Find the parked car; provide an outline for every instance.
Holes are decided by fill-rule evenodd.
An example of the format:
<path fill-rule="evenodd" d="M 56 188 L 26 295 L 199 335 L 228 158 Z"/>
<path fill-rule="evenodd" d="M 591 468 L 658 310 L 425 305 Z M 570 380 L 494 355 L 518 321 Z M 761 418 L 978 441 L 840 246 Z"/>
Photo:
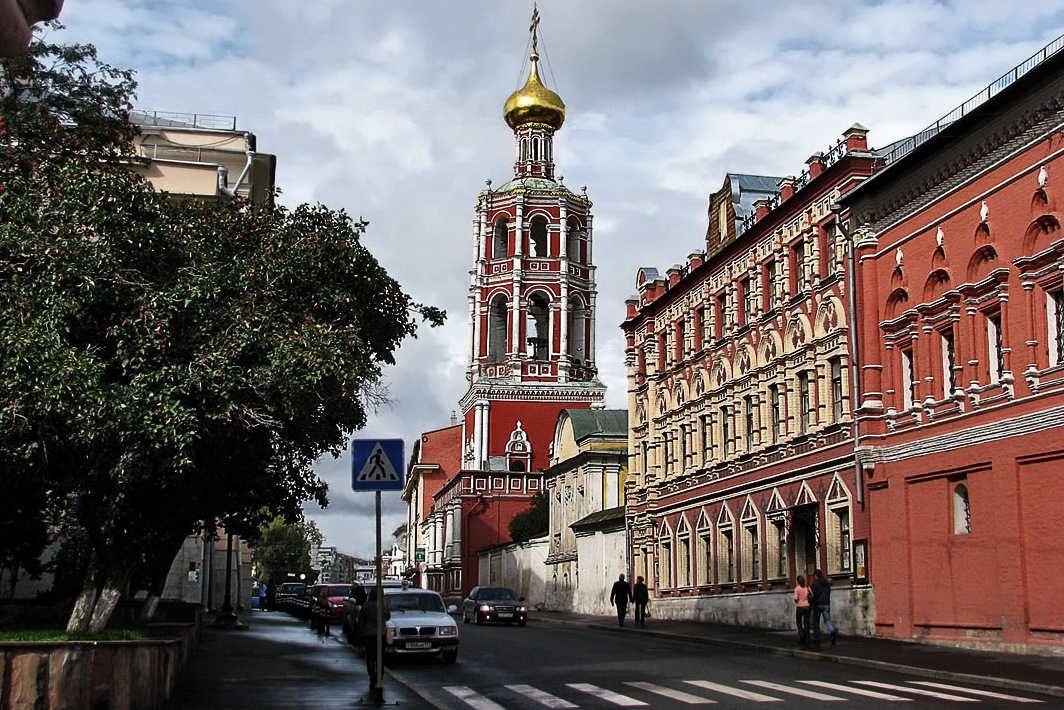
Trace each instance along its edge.
<path fill-rule="evenodd" d="M 376 579 L 372 580 L 363 580 L 352 583 L 343 602 L 343 606 L 341 615 L 343 632 L 349 642 L 356 643 L 356 621 L 359 609 L 366 599 L 370 590 L 376 586 Z M 407 582 L 396 579 L 382 579 L 381 583 L 383 588 L 387 589 L 396 588 L 408 588 L 412 586 Z"/>
<path fill-rule="evenodd" d="M 320 590 L 325 585 L 321 584 L 306 586 L 296 598 L 294 604 L 295 604 L 294 613 L 299 617 L 306 620 L 310 620 L 315 597 Z"/>
<path fill-rule="evenodd" d="M 344 600 L 350 589 L 350 584 L 323 584 L 316 585 L 312 591 L 313 595 L 310 616 L 312 626 L 322 632 L 326 624 L 331 625 L 342 623 Z"/>
<path fill-rule="evenodd" d="M 497 622 L 509 624 L 516 622 L 521 628 L 527 624 L 527 607 L 524 603 L 524 597 L 519 597 L 511 588 L 479 586 L 472 589 L 468 597 L 464 599 L 462 613 L 464 623 L 468 623 L 472 620 L 479 624 L 490 622 Z"/>
<path fill-rule="evenodd" d="M 385 647 L 386 657 L 429 655 L 438 654 L 444 663 L 451 664 L 457 660 L 459 639 L 457 625 L 451 614 L 458 612 L 457 606 L 452 605 L 448 608 L 438 592 L 414 588 L 390 587 L 383 590 L 386 604 L 390 614 L 387 626 L 392 633 L 393 642 Z"/>
<path fill-rule="evenodd" d="M 277 589 L 274 600 L 274 610 L 281 610 L 291 612 L 295 610 L 297 597 L 302 594 L 304 586 L 301 582 L 287 582 L 281 584 Z"/>

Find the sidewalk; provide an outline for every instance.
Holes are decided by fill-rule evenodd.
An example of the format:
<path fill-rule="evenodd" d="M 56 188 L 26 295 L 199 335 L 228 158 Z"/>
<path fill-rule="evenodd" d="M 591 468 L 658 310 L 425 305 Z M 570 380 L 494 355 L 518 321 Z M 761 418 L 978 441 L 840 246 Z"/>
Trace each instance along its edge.
<path fill-rule="evenodd" d="M 641 634 L 731 647 L 754 652 L 785 655 L 901 672 L 934 679 L 976 683 L 1002 688 L 1064 697 L 1064 656 L 1023 655 L 962 649 L 917 643 L 865 637 L 839 637 L 837 645 L 832 646 L 825 635 L 819 647 L 799 648 L 795 631 L 769 630 L 695 621 L 649 618 L 641 628 L 629 617 L 624 627 L 618 627 L 615 615 L 611 617 L 542 611 L 529 614 L 529 621 L 595 628 L 620 633 Z"/>
<path fill-rule="evenodd" d="M 231 710 L 308 709 L 318 710 L 372 706 L 365 663 L 336 631 L 329 637 L 319 636 L 309 629 L 307 623 L 284 612 L 256 612 L 241 613 L 240 620 L 247 628 L 226 631 L 205 623 L 199 641 L 179 678 L 168 710 Z M 417 709 L 431 707 L 386 672 L 384 676 L 384 705 Z"/>

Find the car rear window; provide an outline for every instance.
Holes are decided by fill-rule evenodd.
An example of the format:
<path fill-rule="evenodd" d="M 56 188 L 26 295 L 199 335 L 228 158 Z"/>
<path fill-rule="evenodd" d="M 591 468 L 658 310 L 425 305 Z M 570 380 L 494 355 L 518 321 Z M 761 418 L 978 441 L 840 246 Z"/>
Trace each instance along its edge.
<path fill-rule="evenodd" d="M 338 596 L 346 596 L 350 589 L 350 585 L 330 585 L 327 590 L 326 595 L 331 597 Z"/>

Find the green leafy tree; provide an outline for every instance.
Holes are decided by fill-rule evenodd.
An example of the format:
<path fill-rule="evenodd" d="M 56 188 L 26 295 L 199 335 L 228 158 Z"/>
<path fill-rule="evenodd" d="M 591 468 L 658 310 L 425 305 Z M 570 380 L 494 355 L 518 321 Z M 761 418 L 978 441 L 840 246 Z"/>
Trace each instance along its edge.
<path fill-rule="evenodd" d="M 530 508 L 514 516 L 510 523 L 508 529 L 513 542 L 524 542 L 546 534 L 549 530 L 549 501 L 545 493 L 540 493 L 532 498 Z"/>
<path fill-rule="evenodd" d="M 302 502 L 313 499 L 326 506 L 326 487 L 310 468 L 320 456 L 342 452 L 348 435 L 366 424 L 367 410 L 385 398 L 380 375 L 403 339 L 416 333 L 418 315 L 437 325 L 445 314 L 414 302 L 359 242 L 367 224 L 321 205 L 254 211 L 239 201 L 172 201 L 127 169 L 136 129 L 127 122 L 134 85 L 132 75 L 99 63 L 92 47 L 65 47 L 36 43 L 24 56 L 6 66 L 0 142 L 0 463 L 27 481 L 23 502 L 54 523 L 79 529 L 87 553 L 85 581 L 71 615 L 70 630 L 102 629 L 122 592 L 142 584 L 157 592 L 180 542 L 205 521 L 217 521 L 233 532 L 253 533 L 276 516 L 299 521 Z"/>
<path fill-rule="evenodd" d="M 311 521 L 302 521 L 295 523 L 286 523 L 283 518 L 278 517 L 266 524 L 261 531 L 261 538 L 254 548 L 252 556 L 253 566 L 260 579 L 273 580 L 279 583 L 285 581 L 289 574 L 311 574 L 309 553 L 312 545 L 320 545 L 323 538 L 315 523 Z"/>

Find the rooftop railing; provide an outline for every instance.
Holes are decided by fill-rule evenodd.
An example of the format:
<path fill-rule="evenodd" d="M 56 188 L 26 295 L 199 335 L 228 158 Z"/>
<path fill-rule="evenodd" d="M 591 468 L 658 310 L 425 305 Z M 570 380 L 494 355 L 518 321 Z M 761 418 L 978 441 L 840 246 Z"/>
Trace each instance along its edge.
<path fill-rule="evenodd" d="M 984 89 L 938 120 L 913 136 L 900 142 L 892 151 L 885 156 L 885 163 L 888 165 L 899 160 L 923 143 L 936 135 L 952 123 L 966 115 L 984 103 L 1064 47 L 1064 34 L 1051 42 L 1038 52 L 990 84 Z"/>
<path fill-rule="evenodd" d="M 130 116 L 131 122 L 137 125 L 144 126 L 187 128 L 195 128 L 217 130 L 236 130 L 236 116 L 231 116 L 191 113 L 168 112 L 133 110 Z"/>

